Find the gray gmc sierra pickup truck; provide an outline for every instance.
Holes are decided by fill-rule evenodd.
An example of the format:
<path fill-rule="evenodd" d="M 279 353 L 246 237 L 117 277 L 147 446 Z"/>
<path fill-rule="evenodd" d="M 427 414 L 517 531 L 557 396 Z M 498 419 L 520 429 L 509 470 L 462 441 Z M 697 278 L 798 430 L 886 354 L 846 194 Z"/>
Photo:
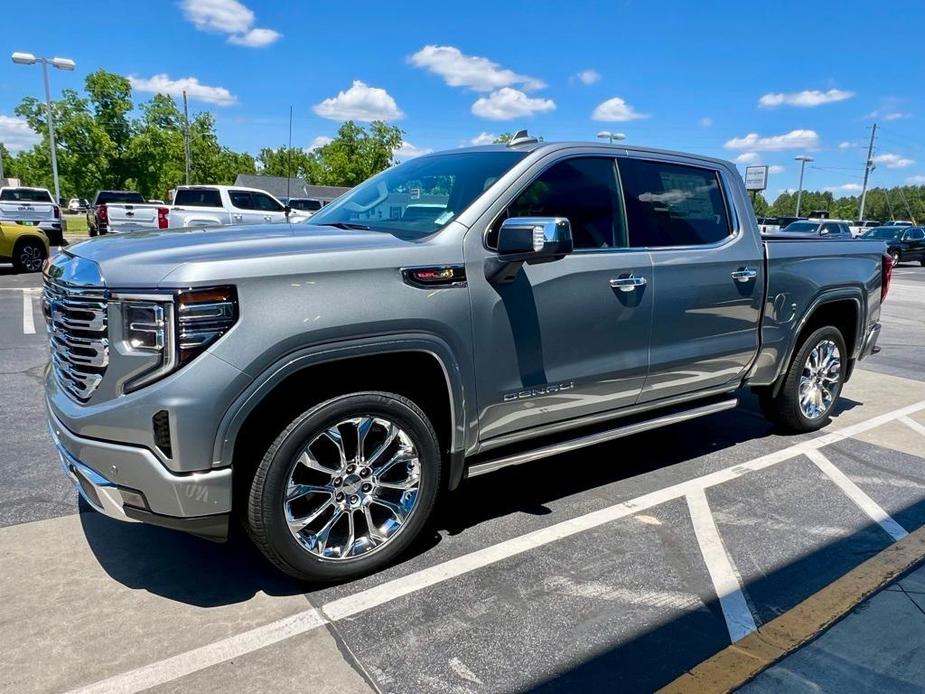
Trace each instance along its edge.
<path fill-rule="evenodd" d="M 422 530 L 442 490 L 454 490 L 463 478 L 732 408 L 743 385 L 757 392 L 764 414 L 784 428 L 808 432 L 824 425 L 856 363 L 876 350 L 880 309 L 893 267 L 881 241 L 761 237 L 738 171 L 728 162 L 677 153 L 594 143 L 543 143 L 521 132 L 507 145 L 468 148 L 423 156 L 378 174 L 314 215 L 308 223 L 138 232 L 90 240 L 60 252 L 45 268 L 44 302 L 52 354 L 46 382 L 50 428 L 65 468 L 90 506 L 115 518 L 148 522 L 216 539 L 225 538 L 233 512 L 271 562 L 293 576 L 318 581 L 342 580 L 373 570 L 395 559 Z"/>

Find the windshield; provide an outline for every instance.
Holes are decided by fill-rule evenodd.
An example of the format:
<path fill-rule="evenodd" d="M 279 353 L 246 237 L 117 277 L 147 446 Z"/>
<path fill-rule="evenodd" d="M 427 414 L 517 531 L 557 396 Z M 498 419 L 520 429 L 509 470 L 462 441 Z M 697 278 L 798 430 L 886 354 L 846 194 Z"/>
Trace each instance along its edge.
<path fill-rule="evenodd" d="M 524 152 L 508 151 L 478 151 L 422 157 L 391 168 L 361 184 L 312 216 L 310 224 L 356 226 L 381 231 L 405 233 L 415 236 L 423 236 L 433 233 L 450 222 L 464 210 L 487 188 L 525 156 Z"/>
<path fill-rule="evenodd" d="M 122 203 L 133 204 L 145 204 L 145 199 L 139 192 L 125 191 L 102 191 L 97 194 L 96 205 L 115 203 L 116 204 Z"/>
<path fill-rule="evenodd" d="M 886 227 L 882 227 L 880 228 L 875 228 L 868 231 L 863 234 L 863 238 L 880 239 L 893 239 L 898 237 L 905 229 L 898 229 Z"/>
<path fill-rule="evenodd" d="M 34 202 L 44 202 L 51 203 L 52 199 L 48 191 L 41 189 L 8 188 L 3 190 L 0 194 L 0 200 L 9 201 Z"/>
<path fill-rule="evenodd" d="M 816 231 L 818 227 L 818 223 L 814 222 L 801 221 L 797 222 L 794 222 L 785 227 L 782 231 L 791 232 L 805 233 L 809 232 L 811 233 Z"/>

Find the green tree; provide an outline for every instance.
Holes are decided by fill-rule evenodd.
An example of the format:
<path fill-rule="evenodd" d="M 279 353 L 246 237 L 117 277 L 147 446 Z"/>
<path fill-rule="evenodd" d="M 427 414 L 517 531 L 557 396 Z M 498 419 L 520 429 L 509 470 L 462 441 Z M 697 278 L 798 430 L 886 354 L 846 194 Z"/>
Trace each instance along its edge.
<path fill-rule="evenodd" d="M 394 151 L 401 147 L 403 133 L 399 127 L 389 125 L 381 121 L 374 121 L 366 128 L 348 120 L 340 127 L 336 136 L 332 141 L 315 150 L 309 155 L 312 162 L 309 166 L 308 177 L 311 183 L 326 185 L 336 185 L 352 187 L 394 164 Z"/>
<path fill-rule="evenodd" d="M 262 148 L 257 155 L 256 161 L 262 174 L 283 177 L 289 176 L 301 178 L 308 180 L 316 167 L 315 160 L 311 153 L 299 148 L 280 147 L 276 149 L 270 148 Z"/>

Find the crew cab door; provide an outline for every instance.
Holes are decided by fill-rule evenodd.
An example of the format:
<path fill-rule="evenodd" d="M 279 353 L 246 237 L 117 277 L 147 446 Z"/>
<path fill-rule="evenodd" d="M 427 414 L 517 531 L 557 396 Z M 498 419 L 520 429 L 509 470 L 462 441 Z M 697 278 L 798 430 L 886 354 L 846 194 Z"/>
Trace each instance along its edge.
<path fill-rule="evenodd" d="M 555 423 L 587 417 L 634 404 L 645 381 L 653 303 L 652 270 L 648 252 L 625 249 L 625 227 L 614 158 L 590 155 L 552 158 L 537 163 L 482 219 L 466 236 L 466 269 L 472 305 L 473 338 L 480 435 L 483 445 L 503 441 L 499 437 Z M 563 258 L 549 262 L 521 265 L 511 281 L 497 281 L 486 271 L 496 260 L 497 229 L 505 218 L 524 217 L 568 217 L 576 250 Z"/>
<path fill-rule="evenodd" d="M 277 223 L 286 221 L 285 208 L 281 203 L 271 196 L 263 192 L 231 189 L 229 195 L 232 208 L 231 212 L 232 223 L 249 224 Z"/>
<path fill-rule="evenodd" d="M 701 391 L 735 386 L 757 353 L 759 325 L 764 294 L 763 250 L 757 230 L 736 212 L 748 204 L 737 189 L 726 183 L 732 173 L 697 162 L 620 157 L 619 166 L 625 202 L 630 247 L 645 249 L 651 254 L 656 289 L 648 376 L 639 402 L 646 402 Z"/>

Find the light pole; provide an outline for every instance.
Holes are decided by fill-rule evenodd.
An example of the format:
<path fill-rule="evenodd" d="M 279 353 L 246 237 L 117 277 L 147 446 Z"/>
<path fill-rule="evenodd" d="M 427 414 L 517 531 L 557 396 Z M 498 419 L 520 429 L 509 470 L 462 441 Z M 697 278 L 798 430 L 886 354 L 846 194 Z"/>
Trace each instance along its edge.
<path fill-rule="evenodd" d="M 795 216 L 799 218 L 800 214 L 801 200 L 803 188 L 804 169 L 807 162 L 813 162 L 814 158 L 804 155 L 795 156 L 794 159 L 801 162 L 800 178 Z"/>
<path fill-rule="evenodd" d="M 608 131 L 602 131 L 597 134 L 597 137 L 601 139 L 605 139 L 609 140 L 610 145 L 615 141 L 623 140 L 626 137 L 624 133 L 616 133 Z"/>
<path fill-rule="evenodd" d="M 43 75 L 46 104 L 46 110 L 49 132 L 52 169 L 56 204 L 60 202 L 60 189 L 57 166 L 54 122 L 52 110 L 48 73 L 47 68 L 49 64 L 58 69 L 72 71 L 75 67 L 75 62 L 71 59 L 58 57 L 50 58 L 38 57 L 30 53 L 14 52 L 11 57 L 14 63 L 25 65 L 31 65 L 37 63 L 41 63 L 43 70 Z"/>

